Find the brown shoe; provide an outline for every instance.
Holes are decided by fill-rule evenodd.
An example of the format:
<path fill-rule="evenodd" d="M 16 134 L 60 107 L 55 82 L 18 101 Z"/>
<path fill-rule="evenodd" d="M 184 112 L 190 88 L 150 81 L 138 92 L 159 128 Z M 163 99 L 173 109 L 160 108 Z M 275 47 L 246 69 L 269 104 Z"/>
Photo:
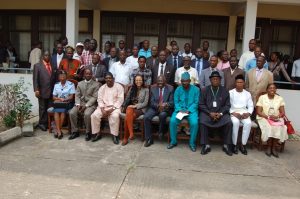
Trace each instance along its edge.
<path fill-rule="evenodd" d="M 121 145 L 124 146 L 128 144 L 128 140 L 123 140 Z"/>

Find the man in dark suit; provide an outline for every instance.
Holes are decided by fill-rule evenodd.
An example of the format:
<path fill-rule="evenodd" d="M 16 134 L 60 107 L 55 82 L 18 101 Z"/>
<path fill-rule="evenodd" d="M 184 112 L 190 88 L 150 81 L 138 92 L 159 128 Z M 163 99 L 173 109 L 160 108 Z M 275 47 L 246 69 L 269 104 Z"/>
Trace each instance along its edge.
<path fill-rule="evenodd" d="M 52 96 L 52 92 L 55 82 L 55 78 L 56 68 L 52 67 L 50 63 L 50 52 L 46 50 L 43 54 L 42 60 L 41 62 L 34 65 L 33 76 L 33 86 L 35 94 L 35 95 L 38 99 L 39 107 L 39 122 L 38 126 L 41 130 L 46 131 L 47 121 L 47 111 L 49 103 L 51 100 Z"/>
<path fill-rule="evenodd" d="M 202 70 L 210 67 L 210 65 L 208 61 L 204 59 L 203 58 L 203 49 L 201 48 L 197 48 L 195 52 L 195 60 L 194 58 L 191 62 L 191 67 L 195 68 L 197 70 L 198 74 L 199 78 L 201 74 L 201 72 Z"/>
<path fill-rule="evenodd" d="M 104 66 L 106 67 L 106 71 L 110 71 L 109 70 L 114 63 L 119 61 L 119 59 L 117 55 L 117 49 L 114 47 L 113 46 L 110 50 L 110 56 L 104 59 L 103 62 Z"/>
<path fill-rule="evenodd" d="M 153 66 L 151 70 L 152 70 L 152 81 L 154 85 L 157 81 L 158 76 L 163 75 L 166 79 L 166 83 L 172 85 L 174 85 L 175 70 L 172 64 L 168 64 L 166 61 L 166 52 L 164 51 L 160 51 L 159 56 L 158 62 Z"/>
<path fill-rule="evenodd" d="M 63 45 L 60 43 L 59 42 L 56 46 L 56 53 L 52 54 L 51 61 L 51 66 L 56 69 L 58 69 L 61 61 L 63 58 L 67 58 L 65 56 Z"/>
<path fill-rule="evenodd" d="M 105 76 L 107 71 L 105 66 L 100 64 L 100 56 L 98 54 L 94 54 L 92 57 L 92 64 L 86 67 L 86 68 L 91 70 L 92 72 L 93 81 L 94 79 L 96 82 L 100 82 L 101 84 L 105 84 Z"/>
<path fill-rule="evenodd" d="M 179 47 L 177 45 L 173 45 L 175 46 L 172 46 L 172 50 L 171 54 L 167 59 L 167 64 L 170 65 L 174 65 L 172 66 L 176 69 L 175 70 L 178 68 L 183 66 L 183 57 L 178 55 L 179 51 Z"/>
<path fill-rule="evenodd" d="M 146 63 L 146 68 L 150 69 L 151 70 L 154 65 L 158 62 L 158 47 L 156 46 L 152 46 L 151 49 L 151 57 L 147 58 Z"/>
<path fill-rule="evenodd" d="M 144 124 L 146 141 L 144 145 L 146 147 L 148 147 L 153 144 L 152 131 L 152 127 L 151 122 L 153 118 L 153 117 L 158 116 L 159 118 L 159 138 L 162 139 L 164 131 L 165 131 L 166 127 L 166 119 L 171 113 L 174 104 L 173 99 L 173 87 L 169 85 L 166 85 L 166 81 L 165 77 L 162 75 L 158 77 L 157 81 L 157 85 L 155 85 L 151 87 L 151 92 L 150 107 L 147 111 L 144 116 Z"/>

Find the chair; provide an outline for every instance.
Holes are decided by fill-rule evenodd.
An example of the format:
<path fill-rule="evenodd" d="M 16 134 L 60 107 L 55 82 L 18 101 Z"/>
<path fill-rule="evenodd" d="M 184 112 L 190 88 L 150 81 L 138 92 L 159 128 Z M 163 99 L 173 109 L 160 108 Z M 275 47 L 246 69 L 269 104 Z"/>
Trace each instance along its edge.
<path fill-rule="evenodd" d="M 145 138 L 144 133 L 144 115 L 141 115 L 137 118 L 136 118 L 134 122 L 139 124 L 140 128 L 141 131 L 137 132 L 134 132 L 134 136 L 135 135 L 141 136 L 141 141 L 144 141 Z M 123 134 L 124 136 L 124 122 L 126 114 L 124 113 L 120 113 L 120 136 L 121 134 L 120 138 L 121 138 Z"/>

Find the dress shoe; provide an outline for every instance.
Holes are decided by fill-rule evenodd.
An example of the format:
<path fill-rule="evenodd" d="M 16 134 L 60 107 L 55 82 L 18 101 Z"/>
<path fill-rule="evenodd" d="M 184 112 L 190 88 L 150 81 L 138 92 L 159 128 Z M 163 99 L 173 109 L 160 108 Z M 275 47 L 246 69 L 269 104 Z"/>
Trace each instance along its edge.
<path fill-rule="evenodd" d="M 47 131 L 47 129 L 43 124 L 39 124 L 38 127 L 43 131 Z"/>
<path fill-rule="evenodd" d="M 58 139 L 62 139 L 63 138 L 63 134 L 62 132 L 59 136 L 58 134 Z"/>
<path fill-rule="evenodd" d="M 58 138 L 58 134 L 56 133 L 54 133 L 54 138 Z"/>
<path fill-rule="evenodd" d="M 230 150 L 228 144 L 227 146 L 223 146 L 223 149 L 222 149 L 228 156 L 232 156 L 232 151 Z"/>
<path fill-rule="evenodd" d="M 167 147 L 167 149 L 171 149 L 177 146 L 177 144 L 169 144 Z"/>
<path fill-rule="evenodd" d="M 113 135 L 112 139 L 114 144 L 118 145 L 119 143 L 119 138 L 120 137 L 116 136 Z"/>
<path fill-rule="evenodd" d="M 207 145 L 202 145 L 201 150 L 201 154 L 204 155 L 208 154 L 211 150 L 211 148 L 206 146 Z"/>
<path fill-rule="evenodd" d="M 271 151 L 271 147 L 269 146 L 268 145 L 267 151 L 264 153 L 269 157 L 271 157 L 272 153 Z"/>
<path fill-rule="evenodd" d="M 153 144 L 153 140 L 151 139 L 149 139 L 145 142 L 144 147 L 148 147 L 152 145 Z"/>
<path fill-rule="evenodd" d="M 86 141 L 90 141 L 92 137 L 92 134 L 90 133 L 86 133 L 85 138 Z"/>
<path fill-rule="evenodd" d="M 247 152 L 246 145 L 241 145 L 239 149 L 240 150 L 242 154 L 247 155 Z"/>
<path fill-rule="evenodd" d="M 134 140 L 135 138 L 136 137 L 132 136 L 128 138 L 131 140 Z"/>
<path fill-rule="evenodd" d="M 274 157 L 279 158 L 279 155 L 277 151 L 275 151 L 277 150 L 273 148 L 272 152 L 271 153 Z"/>
<path fill-rule="evenodd" d="M 101 139 L 102 137 L 100 133 L 98 133 L 92 138 L 92 142 L 95 142 Z"/>
<path fill-rule="evenodd" d="M 124 146 L 128 144 L 128 140 L 123 140 L 121 145 Z"/>
<path fill-rule="evenodd" d="M 71 140 L 75 139 L 75 138 L 79 137 L 79 133 L 77 132 L 73 132 L 68 139 Z"/>
<path fill-rule="evenodd" d="M 196 152 L 196 147 L 192 146 L 189 146 L 191 151 L 194 152 Z"/>
<path fill-rule="evenodd" d="M 233 151 L 231 151 L 235 154 L 238 154 L 238 149 L 237 145 L 233 145 Z"/>

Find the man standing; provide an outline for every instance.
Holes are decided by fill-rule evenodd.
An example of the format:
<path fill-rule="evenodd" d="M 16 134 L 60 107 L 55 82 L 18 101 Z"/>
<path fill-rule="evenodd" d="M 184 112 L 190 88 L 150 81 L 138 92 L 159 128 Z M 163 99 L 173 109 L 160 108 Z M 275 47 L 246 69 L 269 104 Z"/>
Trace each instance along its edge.
<path fill-rule="evenodd" d="M 201 154 L 204 155 L 211 151 L 208 138 L 208 134 L 212 129 L 216 129 L 220 132 L 222 132 L 224 140 L 223 150 L 227 155 L 231 156 L 232 152 L 230 148 L 232 141 L 232 124 L 229 113 L 230 107 L 230 103 L 229 92 L 225 88 L 220 85 L 221 77 L 218 71 L 213 71 L 210 76 L 211 85 L 207 86 L 203 90 L 200 101 L 199 106 L 200 118 L 201 118 L 199 122 L 200 126 L 199 130 L 201 134 L 201 139 L 200 139 L 202 147 Z"/>
<path fill-rule="evenodd" d="M 199 80 L 199 83 L 201 88 L 205 88 L 207 86 L 211 85 L 211 83 L 210 78 L 209 78 L 212 73 L 212 72 L 216 71 L 220 74 L 221 78 L 221 85 L 224 86 L 224 76 L 223 72 L 217 69 L 218 57 L 216 55 L 212 55 L 210 59 L 210 67 L 206 69 L 202 70 Z"/>
<path fill-rule="evenodd" d="M 61 43 L 57 43 L 56 48 L 56 53 L 52 55 L 51 60 L 51 64 L 53 68 L 58 69 L 61 61 L 64 57 L 65 59 L 65 57 L 63 46 Z"/>
<path fill-rule="evenodd" d="M 147 58 L 146 63 L 146 67 L 151 70 L 154 65 L 156 65 L 156 64 L 158 61 L 158 47 L 156 46 L 152 46 L 151 49 L 151 57 Z"/>
<path fill-rule="evenodd" d="M 120 61 L 114 63 L 110 69 L 110 71 L 113 75 L 114 77 L 114 81 L 121 84 L 122 85 L 126 87 L 128 87 L 130 84 L 130 75 L 132 71 L 131 67 L 126 63 L 126 52 L 123 50 L 122 49 L 119 53 L 119 59 Z"/>
<path fill-rule="evenodd" d="M 88 68 L 84 70 L 84 80 L 78 83 L 75 95 L 75 105 L 69 112 L 69 116 L 71 124 L 71 131 L 72 133 L 68 140 L 76 139 L 74 138 L 79 137 L 78 126 L 77 124 L 78 120 L 78 115 L 81 114 L 83 115 L 85 127 L 86 127 L 86 135 L 85 140 L 88 141 L 91 139 L 91 115 L 94 111 L 96 107 L 97 97 L 98 91 L 100 86 L 97 82 L 92 79 L 92 71 Z M 97 56 L 99 55 L 95 55 L 93 56 Z"/>
<path fill-rule="evenodd" d="M 255 57 L 247 61 L 247 62 L 244 69 L 246 73 L 253 68 L 255 68 L 256 67 L 257 57 L 262 56 L 262 52 L 260 47 L 255 47 L 254 53 Z M 264 68 L 268 70 L 268 64 L 266 61 L 263 66 Z"/>
<path fill-rule="evenodd" d="M 240 147 L 239 148 L 242 153 L 242 154 L 247 155 L 246 145 L 248 140 L 251 129 L 251 119 L 250 117 L 253 112 L 254 108 L 253 103 L 251 96 L 251 95 L 248 91 L 244 90 L 245 81 L 243 75 L 237 75 L 235 78 L 235 89 L 233 89 L 229 91 L 230 95 L 230 102 L 231 106 L 230 110 L 232 125 L 233 123 L 232 135 L 233 149 L 233 153 L 238 154 L 238 149 L 237 144 L 238 134 L 240 126 L 240 122 L 241 123 L 243 124 L 242 139 L 242 143 Z"/>
<path fill-rule="evenodd" d="M 273 73 L 264 68 L 263 68 L 265 61 L 265 57 L 263 56 L 258 56 L 256 65 L 257 64 L 256 68 L 251 69 L 247 74 L 246 83 L 246 89 L 251 93 L 252 99 L 254 104 L 256 104 L 256 98 L 261 92 L 265 92 L 267 88 L 268 84 L 273 83 Z"/>
<path fill-rule="evenodd" d="M 33 86 L 35 94 L 35 95 L 38 99 L 39 109 L 39 122 L 38 126 L 41 130 L 46 131 L 47 121 L 48 117 L 47 116 L 47 111 L 50 100 L 51 102 L 52 96 L 52 92 L 55 82 L 55 78 L 56 68 L 52 67 L 50 63 L 50 52 L 46 50 L 43 54 L 42 60 L 41 62 L 34 65 L 33 76 Z"/>
<path fill-rule="evenodd" d="M 195 59 L 195 57 L 191 51 L 191 45 L 189 43 L 185 43 L 184 46 L 184 51 L 182 52 L 180 52 L 180 55 L 183 57 L 188 56 L 192 59 L 191 60 Z"/>
<path fill-rule="evenodd" d="M 167 124 L 166 123 L 166 119 L 171 113 L 174 104 L 173 99 L 173 87 L 168 85 L 166 85 L 166 81 L 165 77 L 162 75 L 157 78 L 157 85 L 153 86 L 150 91 L 151 93 L 150 106 L 144 116 L 144 121 L 145 135 L 146 141 L 144 145 L 146 147 L 148 147 L 153 144 L 152 131 L 152 126 L 151 122 L 153 118 L 153 117 L 158 116 L 159 118 L 159 133 L 158 131 L 159 139 L 161 140 L 166 129 Z"/>
<path fill-rule="evenodd" d="M 248 61 L 254 58 L 255 58 L 254 53 L 254 52 L 256 45 L 256 41 L 255 39 L 251 39 L 249 42 L 249 51 L 244 52 L 241 56 L 239 62 L 239 68 L 243 69 L 243 71 L 245 67 L 247 62 Z"/>
<path fill-rule="evenodd" d="M 203 40 L 202 47 L 202 48 L 205 54 L 209 55 L 208 60 L 211 58 L 212 55 L 213 57 L 214 53 L 214 52 L 209 50 L 209 43 L 206 39 L 204 42 Z"/>
<path fill-rule="evenodd" d="M 149 48 L 150 45 L 148 40 L 144 40 L 143 43 L 143 47 L 139 50 L 138 57 L 143 56 L 147 58 L 149 58 L 151 55 L 151 50 Z"/>
<path fill-rule="evenodd" d="M 223 70 L 230 67 L 230 65 L 228 59 L 228 52 L 225 50 L 221 50 L 220 53 L 220 60 L 217 65 L 218 70 L 222 71 Z"/>
<path fill-rule="evenodd" d="M 42 46 L 42 42 L 38 41 L 36 43 L 35 41 L 33 48 L 30 53 L 29 60 L 30 65 L 31 63 L 31 69 L 33 69 L 34 65 L 40 62 L 41 61 L 42 51 L 41 52 Z"/>
<path fill-rule="evenodd" d="M 190 75 L 190 82 L 192 85 L 196 85 L 199 84 L 198 75 L 198 73 L 196 69 L 191 67 L 191 58 L 188 56 L 187 56 L 183 58 L 183 62 L 184 66 L 177 69 L 175 75 L 175 83 L 178 85 L 182 84 L 181 83 L 181 75 L 186 72 L 188 72 Z"/>
<path fill-rule="evenodd" d="M 143 76 L 144 80 L 144 85 L 146 86 L 150 86 L 152 82 L 152 73 L 150 69 L 146 68 L 146 58 L 144 56 L 140 56 L 138 59 L 139 67 L 133 70 L 130 76 L 131 82 L 132 85 L 135 77 L 135 76 L 139 74 L 139 75 Z"/>
<path fill-rule="evenodd" d="M 79 42 L 76 44 L 76 52 L 75 54 L 74 52 L 73 59 L 79 60 L 77 61 L 81 61 L 81 56 L 83 52 L 84 47 L 83 43 Z"/>
<path fill-rule="evenodd" d="M 295 60 L 293 64 L 291 76 L 292 77 L 294 81 L 299 82 L 300 82 L 300 58 L 296 60 Z"/>
<path fill-rule="evenodd" d="M 182 67 L 183 64 L 182 59 L 183 59 L 182 56 L 180 56 L 178 55 L 179 49 L 177 45 L 173 45 L 175 46 L 172 46 L 172 50 L 171 54 L 167 59 L 167 64 L 169 65 L 173 65 L 174 69 L 176 70 L 181 67 Z"/>
<path fill-rule="evenodd" d="M 175 90 L 174 99 L 174 111 L 170 120 L 170 131 L 171 141 L 167 148 L 171 149 L 177 145 L 177 127 L 183 118 L 187 118 L 190 128 L 190 135 L 189 146 L 192 152 L 196 152 L 196 141 L 198 130 L 198 107 L 200 91 L 196 86 L 190 84 L 191 81 L 189 72 L 184 72 L 181 77 L 181 85 Z"/>
<path fill-rule="evenodd" d="M 107 72 L 106 68 L 105 66 L 100 64 L 100 58 L 98 54 L 94 54 L 92 57 L 92 64 L 86 67 L 87 68 L 89 68 L 92 72 L 92 76 L 94 81 L 101 83 L 101 85 L 105 83 L 105 75 Z"/>
<path fill-rule="evenodd" d="M 93 142 L 98 141 L 101 137 L 100 127 L 101 123 L 101 118 L 108 117 L 109 124 L 110 128 L 110 132 L 112 135 L 114 145 L 115 144 L 119 144 L 119 128 L 120 120 L 119 115 L 121 112 L 121 106 L 124 100 L 124 90 L 122 86 L 114 81 L 113 73 L 108 72 L 105 77 L 106 84 L 100 87 L 98 94 L 98 107 L 91 116 L 92 134 L 94 135 L 92 140 Z M 120 53 L 123 52 L 125 51 L 120 51 Z"/>
<path fill-rule="evenodd" d="M 119 61 L 119 59 L 117 55 L 117 51 L 115 47 L 112 47 L 110 50 L 110 56 L 106 58 L 103 60 L 103 64 L 106 66 L 106 70 L 109 71 L 111 67 L 114 63 Z"/>
<path fill-rule="evenodd" d="M 102 53 L 101 58 L 101 60 L 105 60 L 104 59 L 109 57 L 110 55 L 111 46 L 111 42 L 110 41 L 106 41 L 104 45 L 104 53 Z"/>
<path fill-rule="evenodd" d="M 202 70 L 207 69 L 205 68 L 209 68 L 210 65 L 208 61 L 204 59 L 203 58 L 203 52 L 202 48 L 197 48 L 195 52 L 195 59 L 192 60 L 191 65 L 192 67 L 196 69 L 198 73 L 198 77 L 200 77 Z"/>
<path fill-rule="evenodd" d="M 235 77 L 237 77 L 239 75 L 243 75 L 243 77 L 245 72 L 242 69 L 238 68 L 237 62 L 237 58 L 235 57 L 230 57 L 229 59 L 230 67 L 223 70 L 224 76 L 224 81 L 225 87 L 228 91 L 235 88 Z"/>
<path fill-rule="evenodd" d="M 92 64 L 92 57 L 94 54 L 98 54 L 101 58 L 101 53 L 95 50 L 97 50 L 97 40 L 95 39 L 91 39 L 89 43 L 89 49 L 88 51 L 84 51 L 81 56 L 81 63 L 82 67 L 84 67 Z"/>
<path fill-rule="evenodd" d="M 117 52 L 118 53 L 120 53 L 118 52 L 122 50 L 126 51 L 126 44 L 124 40 L 119 40 L 118 46 L 119 46 L 117 50 L 116 48 Z"/>

